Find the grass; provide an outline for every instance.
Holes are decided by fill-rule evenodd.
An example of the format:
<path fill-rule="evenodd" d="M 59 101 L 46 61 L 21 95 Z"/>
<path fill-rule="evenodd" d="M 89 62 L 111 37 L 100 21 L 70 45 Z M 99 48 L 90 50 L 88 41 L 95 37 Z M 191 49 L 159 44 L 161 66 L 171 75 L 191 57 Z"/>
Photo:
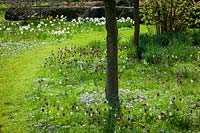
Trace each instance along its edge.
<path fill-rule="evenodd" d="M 42 45 L 42 42 L 38 41 L 34 48 L 35 49 L 27 49 L 23 47 L 28 45 L 27 41 L 24 43 L 20 43 L 20 47 L 13 46 L 7 45 L 9 46 L 5 49 L 3 51 L 1 46 L 2 53 L 1 62 L 1 94 L 2 99 L 1 100 L 1 129 L 6 132 L 12 131 L 21 132 L 25 132 L 27 129 L 27 125 L 26 121 L 28 116 L 27 117 L 27 112 L 29 108 L 28 104 L 23 104 L 23 102 L 30 89 L 34 87 L 36 77 L 36 73 L 43 61 L 45 57 L 49 54 L 51 50 L 55 50 L 61 47 L 66 46 L 68 47 L 74 44 L 81 45 L 85 45 L 92 40 L 102 40 L 105 36 L 105 31 L 97 32 L 91 32 L 87 34 L 82 33 L 81 35 L 77 36 L 73 36 L 73 38 L 67 40 L 62 42 L 59 41 L 45 40 L 45 45 Z M 124 35 L 126 34 L 127 30 L 121 30 L 121 34 Z M 14 40 L 7 40 L 4 38 L 1 39 L 5 42 L 11 42 Z M 131 29 L 128 30 L 131 34 Z M 12 50 L 17 49 L 19 50 Z M 23 63 L 26 62 L 26 64 Z"/>
<path fill-rule="evenodd" d="M 36 77 L 35 75 L 37 70 L 43 61 L 44 58 L 48 55 L 51 50 L 56 49 L 60 46 L 67 45 L 62 43 L 61 45 L 52 46 L 50 45 L 42 48 L 38 48 L 33 51 L 29 51 L 24 53 L 22 53 L 15 57 L 8 60 L 7 64 L 6 62 L 6 67 L 3 67 L 1 74 L 1 95 L 4 99 L 1 100 L 1 113 L 2 115 L 1 120 L 3 127 L 7 132 L 7 127 L 10 131 L 13 128 L 18 130 L 18 132 L 25 130 L 23 126 L 19 129 L 18 126 L 21 122 L 21 120 L 23 124 L 27 118 L 27 110 L 21 110 L 24 109 L 22 108 L 27 109 L 26 104 L 22 107 L 21 105 L 25 98 L 28 93 L 29 89 L 32 88 L 31 84 L 34 84 L 34 81 Z M 15 114 L 15 113 L 20 114 L 22 115 L 18 116 L 19 122 L 15 116 L 11 120 L 7 117 L 9 116 L 9 117 Z M 74 39 L 74 42 L 80 41 L 84 42 L 79 37 L 78 39 Z M 16 126 L 14 126 L 14 122 L 10 121 L 13 120 L 17 120 Z M 93 35 L 90 39 L 95 37 Z M 24 62 L 28 62 L 25 65 Z"/>
<path fill-rule="evenodd" d="M 1 101 L 1 112 L 2 116 L 1 119 L 2 125 L 5 131 L 9 131 L 13 128 L 18 130 L 18 132 L 26 130 L 23 126 L 20 126 L 22 128 L 18 128 L 20 123 L 24 123 L 23 125 L 25 124 L 25 120 L 27 119 L 27 110 L 22 110 L 24 107 L 24 109 L 28 109 L 27 107 L 22 106 L 21 105 L 25 98 L 28 93 L 29 89 L 32 88 L 31 84 L 34 84 L 34 81 L 36 77 L 36 72 L 39 67 L 43 61 L 44 58 L 48 55 L 50 51 L 56 49 L 60 46 L 62 46 L 66 45 L 66 42 L 59 45 L 53 46 L 50 45 L 42 48 L 38 48 L 33 51 L 28 51 L 24 53 L 19 54 L 19 55 L 8 60 L 5 67 L 2 68 L 1 77 L 1 93 L 0 93 L 3 98 Z M 75 42 L 83 41 L 83 39 L 80 38 L 72 40 Z M 19 120 L 19 122 L 15 116 L 10 120 L 10 116 L 14 115 L 16 113 Z M 10 121 L 13 120 L 17 120 L 16 126 L 14 126 L 14 122 Z M 93 36 L 89 38 L 96 38 Z M 28 62 L 25 65 L 24 62 Z M 20 113 L 22 115 L 18 116 Z M 84 37 L 84 35 L 81 36 Z M 103 33 L 101 36 L 102 37 Z"/>
<path fill-rule="evenodd" d="M 88 132 L 134 132 L 190 132 L 199 132 L 199 105 L 200 77 L 199 58 L 200 60 L 199 46 L 192 46 L 199 43 L 197 35 L 199 31 L 189 31 L 185 33 L 158 36 L 146 34 L 147 30 L 145 26 L 141 26 L 141 51 L 132 47 L 130 38 L 133 32 L 133 28 L 128 28 L 130 23 L 120 24 L 119 35 L 119 91 L 121 103 L 119 110 L 113 110 L 108 104 L 104 97 L 106 56 L 105 31 L 100 23 L 98 27 L 97 22 L 91 22 L 81 23 L 86 20 L 76 21 L 72 23 L 67 22 L 63 19 L 54 20 L 44 20 L 36 22 L 4 22 L 0 24 L 5 30 L 0 30 L 1 38 L 1 56 L 0 61 L 1 67 L 0 84 L 0 132 Z M 69 27 L 70 30 L 65 29 L 63 33 L 63 27 Z M 51 34 L 54 30 L 55 34 Z M 52 23 L 56 25 L 51 26 Z"/>
<path fill-rule="evenodd" d="M 3 21 L 4 20 L 4 16 L 5 12 L 1 11 L 0 12 L 0 21 Z"/>
<path fill-rule="evenodd" d="M 142 61 L 136 59 L 136 53 L 131 56 L 126 55 L 130 48 L 127 44 L 122 41 L 119 50 L 119 79 L 120 83 L 119 88 L 121 104 L 120 113 L 115 110 L 110 110 L 104 96 L 106 56 L 105 51 L 105 42 L 100 42 L 96 41 L 91 43 L 86 47 L 60 48 L 57 52 L 53 52 L 45 60 L 38 78 L 38 87 L 34 88 L 34 91 L 30 100 L 34 103 L 38 103 L 34 107 L 30 116 L 35 125 L 34 131 L 79 132 L 85 131 L 94 132 L 101 132 L 105 130 L 120 132 L 131 132 L 135 131 L 140 132 L 156 132 L 161 131 L 165 132 L 192 131 L 199 131 L 198 125 L 199 115 L 199 76 L 199 54 L 197 50 L 191 58 L 185 58 L 173 61 L 175 59 L 166 55 L 162 55 L 161 62 L 157 62 L 145 61 L 145 54 Z M 169 52 L 175 52 L 176 50 L 169 48 Z M 177 55 L 182 54 L 178 49 Z M 187 50 L 194 48 L 191 45 Z M 162 53 L 162 44 L 160 47 Z M 151 52 L 149 49 L 145 52 Z M 164 56 L 168 57 L 166 61 Z M 153 55 L 151 58 L 154 59 Z"/>

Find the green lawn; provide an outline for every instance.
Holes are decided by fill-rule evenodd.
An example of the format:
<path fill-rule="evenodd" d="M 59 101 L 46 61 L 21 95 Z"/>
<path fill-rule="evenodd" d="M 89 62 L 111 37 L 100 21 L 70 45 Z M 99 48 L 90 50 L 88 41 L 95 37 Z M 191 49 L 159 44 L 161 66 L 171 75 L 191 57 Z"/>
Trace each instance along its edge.
<path fill-rule="evenodd" d="M 35 85 L 37 74 L 37 72 L 44 61 L 45 58 L 49 55 L 52 50 L 55 51 L 61 47 L 71 47 L 75 44 L 81 46 L 86 45 L 93 40 L 101 40 L 105 39 L 105 32 L 104 31 L 100 32 L 91 32 L 87 34 L 82 33 L 76 36 L 76 35 L 71 39 L 66 41 L 60 42 L 55 41 L 53 42 L 49 42 L 44 46 L 39 46 L 35 49 L 21 52 L 13 57 L 1 58 L 0 62 L 1 66 L 0 87 L 0 95 L 1 99 L 0 104 L 1 109 L 0 112 L 1 115 L 0 120 L 1 130 L 7 132 L 11 131 L 20 132 L 25 132 L 27 129 L 27 123 L 29 107 L 25 101 L 26 97 L 30 92 Z M 120 30 L 120 35 L 128 37 L 132 34 L 132 28 L 127 30 Z"/>
<path fill-rule="evenodd" d="M 0 61 L 0 132 L 102 132 L 106 130 L 120 132 L 177 132 L 181 131 L 186 132 L 196 132 L 200 131 L 199 127 L 200 109 L 200 79 L 200 51 L 199 46 L 193 46 L 192 43 L 197 35 L 199 31 L 157 36 L 146 34 L 148 32 L 145 26 L 141 26 L 141 52 L 132 47 L 131 40 L 133 33 L 133 28 L 126 28 L 131 24 L 128 22 L 120 24 L 119 35 L 119 91 L 121 102 L 121 110 L 119 114 L 108 107 L 104 97 L 106 56 L 105 31 L 101 25 L 99 26 L 89 22 L 74 25 L 61 19 L 51 22 L 46 20 L 42 21 L 24 23 L 22 22 L 2 22 L 0 33 L 0 50 L 1 54 Z M 162 45 L 165 40 L 169 40 L 169 45 L 165 46 Z M 137 58 L 141 56 L 141 61 Z"/>

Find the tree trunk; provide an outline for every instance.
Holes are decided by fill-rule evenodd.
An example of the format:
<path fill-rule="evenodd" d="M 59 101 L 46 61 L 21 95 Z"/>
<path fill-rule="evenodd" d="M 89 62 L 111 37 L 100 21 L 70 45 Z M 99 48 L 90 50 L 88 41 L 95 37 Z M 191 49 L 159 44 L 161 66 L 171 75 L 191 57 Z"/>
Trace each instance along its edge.
<path fill-rule="evenodd" d="M 163 33 L 167 33 L 169 31 L 168 26 L 168 14 L 167 1 L 165 0 L 164 3 L 163 8 L 162 6 L 163 18 L 162 23 L 161 26 L 162 24 L 161 31 Z"/>
<path fill-rule="evenodd" d="M 107 36 L 106 40 L 107 42 L 107 64 L 106 85 L 106 98 L 109 102 L 110 103 L 118 103 L 119 99 L 118 94 L 118 62 L 117 58 L 118 54 L 117 50 L 117 43 L 118 33 L 116 17 L 116 4 L 115 0 L 103 0 L 105 7 L 106 24 Z"/>
<path fill-rule="evenodd" d="M 139 40 L 140 26 L 139 11 L 139 0 L 134 0 L 134 43 L 135 47 L 139 47 Z"/>

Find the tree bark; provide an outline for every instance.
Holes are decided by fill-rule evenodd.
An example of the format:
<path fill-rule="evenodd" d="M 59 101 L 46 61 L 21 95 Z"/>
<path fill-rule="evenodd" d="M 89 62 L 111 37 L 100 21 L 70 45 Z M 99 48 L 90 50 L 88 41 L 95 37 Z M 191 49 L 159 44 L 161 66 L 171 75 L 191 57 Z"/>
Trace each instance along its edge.
<path fill-rule="evenodd" d="M 162 22 L 161 26 L 162 24 L 161 31 L 163 33 L 167 33 L 169 31 L 168 28 L 168 12 L 167 5 L 167 1 L 165 0 L 164 3 L 163 8 L 162 6 L 163 18 Z"/>
<path fill-rule="evenodd" d="M 134 43 L 135 47 L 139 47 L 139 40 L 140 26 L 139 10 L 139 0 L 134 0 Z"/>
<path fill-rule="evenodd" d="M 107 65 L 106 84 L 106 98 L 109 102 L 110 103 L 118 103 L 119 99 L 118 94 L 118 59 L 117 61 L 118 53 L 117 43 L 118 33 L 116 17 L 116 4 L 115 0 L 103 0 L 105 7 L 106 24 L 107 36 L 106 40 L 107 46 Z"/>

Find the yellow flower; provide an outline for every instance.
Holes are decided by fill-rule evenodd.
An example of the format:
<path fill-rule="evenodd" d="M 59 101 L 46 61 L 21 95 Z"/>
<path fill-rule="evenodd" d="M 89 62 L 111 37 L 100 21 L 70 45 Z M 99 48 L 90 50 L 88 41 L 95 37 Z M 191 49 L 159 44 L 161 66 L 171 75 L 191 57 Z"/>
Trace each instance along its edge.
<path fill-rule="evenodd" d="M 53 16 L 48 15 L 47 20 L 53 20 Z"/>

